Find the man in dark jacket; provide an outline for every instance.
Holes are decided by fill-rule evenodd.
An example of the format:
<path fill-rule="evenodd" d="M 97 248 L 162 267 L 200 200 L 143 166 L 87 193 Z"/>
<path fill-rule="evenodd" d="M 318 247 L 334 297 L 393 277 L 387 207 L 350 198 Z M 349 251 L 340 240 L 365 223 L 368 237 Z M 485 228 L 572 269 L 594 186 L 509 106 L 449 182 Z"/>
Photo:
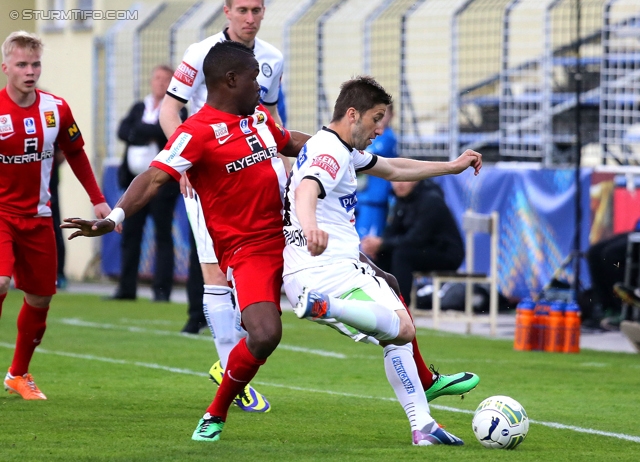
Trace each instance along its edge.
<path fill-rule="evenodd" d="M 447 270 L 456 271 L 464 260 L 464 244 L 456 222 L 444 199 L 444 192 L 433 180 L 424 180 L 420 182 L 392 182 L 396 201 L 388 224 L 382 237 L 366 236 L 361 240 L 362 251 L 371 257 L 384 270 L 391 273 L 397 278 L 402 295 L 409 304 L 413 279 L 412 272 L 417 271 L 425 272 Z"/>
<path fill-rule="evenodd" d="M 173 213 L 180 191 L 178 182 L 169 182 L 163 186 L 157 196 L 138 213 L 128 217 L 123 224 L 121 247 L 121 270 L 117 292 L 110 298 L 118 300 L 136 300 L 138 270 L 141 252 L 142 238 L 147 216 L 151 214 L 155 227 L 156 257 L 152 288 L 154 295 L 154 301 L 169 301 L 173 285 L 174 255 L 172 232 Z M 154 68 L 151 80 L 151 93 L 141 101 L 135 103 L 128 114 L 121 122 L 118 132 L 118 138 L 127 143 L 123 160 L 118 172 L 118 181 L 121 188 L 126 189 L 136 175 L 147 169 L 150 163 L 167 141 L 158 121 L 160 106 L 174 71 L 168 66 L 161 65 Z M 183 121 L 186 115 L 186 110 L 182 113 Z"/>

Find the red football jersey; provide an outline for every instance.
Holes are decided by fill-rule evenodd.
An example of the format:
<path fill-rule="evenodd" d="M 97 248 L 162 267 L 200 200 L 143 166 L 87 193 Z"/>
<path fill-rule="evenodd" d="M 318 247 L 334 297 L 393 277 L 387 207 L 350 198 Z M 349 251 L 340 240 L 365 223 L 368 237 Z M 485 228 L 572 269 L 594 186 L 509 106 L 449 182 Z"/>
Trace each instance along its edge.
<path fill-rule="evenodd" d="M 0 214 L 16 216 L 51 216 L 51 211 L 49 206 L 51 173 L 54 160 L 54 142 L 65 152 L 76 152 L 83 148 L 84 143 L 69 107 L 65 101 L 48 93 L 37 90 L 35 103 L 25 108 L 19 106 L 10 99 L 5 89 L 0 90 Z"/>
<path fill-rule="evenodd" d="M 223 272 L 227 269 L 230 256 L 242 247 L 275 239 L 274 245 L 284 246 L 282 216 L 284 186 L 286 182 L 286 174 L 284 166 L 276 153 L 289 142 L 290 133 L 276 124 L 264 107 L 260 105 L 252 116 L 244 117 L 219 111 L 206 104 L 203 108 L 179 127 L 151 165 L 161 169 L 179 180 L 181 174 L 187 172 L 188 178 L 200 197 L 208 230 L 211 235 Z"/>

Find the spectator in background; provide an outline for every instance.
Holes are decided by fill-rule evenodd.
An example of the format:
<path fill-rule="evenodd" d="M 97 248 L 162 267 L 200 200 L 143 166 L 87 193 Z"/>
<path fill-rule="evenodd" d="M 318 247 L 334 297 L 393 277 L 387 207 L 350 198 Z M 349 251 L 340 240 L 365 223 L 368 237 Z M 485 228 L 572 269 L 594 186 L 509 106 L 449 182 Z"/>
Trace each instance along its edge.
<path fill-rule="evenodd" d="M 121 270 L 117 292 L 110 298 L 116 300 L 135 300 L 137 295 L 137 279 L 143 233 L 147 217 L 150 213 L 154 221 L 155 227 L 156 257 L 154 274 L 152 286 L 154 301 L 161 302 L 169 301 L 173 284 L 174 262 L 174 251 L 172 234 L 173 212 L 180 190 L 179 185 L 174 182 L 167 182 L 160 190 L 157 196 L 138 213 L 129 218 L 123 225 L 121 248 Z M 121 122 L 117 136 L 126 143 L 126 149 L 118 173 L 119 186 L 126 190 L 134 177 L 146 170 L 167 140 L 159 123 L 160 106 L 167 90 L 173 74 L 172 67 L 160 65 L 153 68 L 151 80 L 151 93 L 141 101 L 135 103 L 128 114 Z M 181 120 L 187 119 L 186 109 L 181 110 Z"/>
<path fill-rule="evenodd" d="M 414 271 L 428 272 L 439 270 L 458 270 L 464 259 L 464 244 L 456 222 L 444 199 L 444 192 L 433 180 L 423 180 L 419 182 L 392 182 L 392 188 L 397 200 L 392 212 L 391 220 L 382 237 L 366 236 L 361 241 L 362 251 L 373 259 L 378 266 L 394 275 L 398 281 L 403 298 L 409 305 Z"/>
<path fill-rule="evenodd" d="M 388 212 L 388 208 L 391 191 L 391 183 L 383 178 L 366 175 L 358 175 L 359 189 L 357 193 L 358 197 L 358 204 L 356 208 L 356 229 L 361 239 L 367 236 L 381 236 L 385 228 Z M 397 158 L 397 139 L 390 125 L 393 115 L 393 104 L 390 104 L 382 121 L 383 133 L 373 140 L 367 151 L 386 158 Z"/>
<path fill-rule="evenodd" d="M 626 319 L 621 318 L 620 325 L 620 329 L 623 333 L 633 345 L 638 353 L 640 353 L 640 288 L 636 287 L 627 286 L 622 283 L 616 283 L 614 286 L 614 293 L 625 303 L 629 305 L 633 308 L 633 315 L 627 315 Z"/>
<path fill-rule="evenodd" d="M 627 242 L 629 233 L 622 233 L 600 241 L 590 246 L 586 253 L 586 258 L 588 265 L 591 281 L 591 310 L 585 310 L 583 323 L 588 326 L 599 326 L 606 330 L 619 330 L 621 307 L 621 301 L 614 296 L 614 284 L 623 281 L 625 272 Z"/>

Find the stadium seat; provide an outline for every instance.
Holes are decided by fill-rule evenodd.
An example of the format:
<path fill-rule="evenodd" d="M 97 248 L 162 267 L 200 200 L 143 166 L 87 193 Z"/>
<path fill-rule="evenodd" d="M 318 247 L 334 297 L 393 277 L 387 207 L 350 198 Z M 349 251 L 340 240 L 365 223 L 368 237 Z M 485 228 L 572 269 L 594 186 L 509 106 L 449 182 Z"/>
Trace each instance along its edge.
<path fill-rule="evenodd" d="M 448 272 L 414 273 L 414 278 L 422 276 L 430 277 L 433 282 L 433 298 L 432 307 L 433 325 L 435 329 L 439 329 L 441 321 L 462 322 L 467 322 L 466 334 L 471 333 L 471 323 L 486 322 L 484 318 L 474 316 L 472 303 L 473 285 L 480 283 L 489 284 L 490 288 L 489 307 L 489 314 L 490 334 L 496 336 L 498 304 L 497 271 L 498 233 L 499 213 L 494 211 L 490 214 L 481 214 L 468 210 L 463 214 L 462 223 L 462 229 L 465 236 L 465 253 L 466 271 Z M 465 297 L 465 313 L 441 313 L 441 299 L 437 295 L 440 291 L 443 282 L 456 282 L 466 284 Z M 490 238 L 490 267 L 488 273 L 475 272 L 474 260 L 475 254 L 474 242 L 476 234 L 488 234 Z M 416 287 L 415 282 L 412 291 L 412 309 L 416 306 Z"/>

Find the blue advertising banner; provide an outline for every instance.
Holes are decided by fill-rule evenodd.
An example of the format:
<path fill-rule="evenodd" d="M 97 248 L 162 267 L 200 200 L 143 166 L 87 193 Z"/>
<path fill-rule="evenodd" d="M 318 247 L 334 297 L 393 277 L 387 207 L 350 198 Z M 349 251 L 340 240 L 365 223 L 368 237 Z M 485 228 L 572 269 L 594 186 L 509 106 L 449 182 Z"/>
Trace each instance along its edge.
<path fill-rule="evenodd" d="M 462 213 L 468 208 L 480 213 L 498 212 L 500 216 L 499 235 L 498 271 L 499 291 L 505 295 L 520 298 L 537 294 L 552 277 L 553 273 L 572 251 L 575 233 L 575 171 L 571 169 L 526 169 L 515 167 L 495 167 L 485 166 L 477 177 L 469 170 L 459 175 L 435 178 L 445 192 L 445 198 L 460 226 Z M 590 222 L 589 193 L 591 178 L 591 169 L 583 169 L 581 173 L 581 196 L 580 200 L 582 212 L 580 250 L 585 251 L 588 247 Z M 478 236 L 476 243 L 476 271 L 489 271 L 489 236 Z M 587 288 L 590 283 L 586 263 L 582 260 L 580 277 L 582 286 Z M 573 269 L 570 264 L 564 276 L 573 279 Z"/>

